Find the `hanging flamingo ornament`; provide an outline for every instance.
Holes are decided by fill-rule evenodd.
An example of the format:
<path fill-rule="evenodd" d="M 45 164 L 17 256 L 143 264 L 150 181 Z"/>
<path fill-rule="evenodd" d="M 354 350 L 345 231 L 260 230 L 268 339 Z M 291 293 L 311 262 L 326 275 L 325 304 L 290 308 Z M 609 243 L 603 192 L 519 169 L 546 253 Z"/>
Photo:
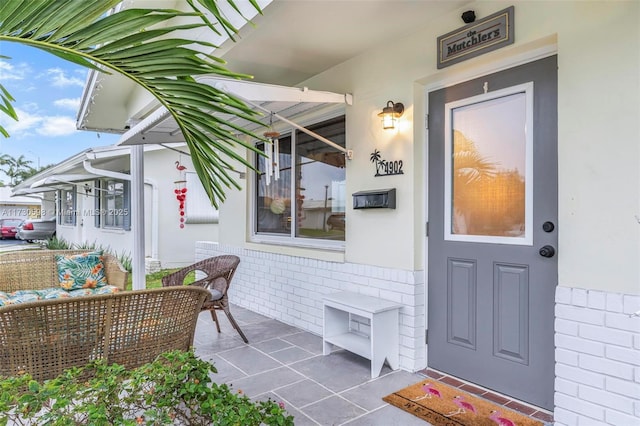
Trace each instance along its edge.
<path fill-rule="evenodd" d="M 174 193 L 176 194 L 176 198 L 179 203 L 179 207 L 180 223 L 179 227 L 184 229 L 185 215 L 185 205 L 187 189 L 186 186 L 185 173 L 186 167 L 179 162 L 181 161 L 176 161 L 175 166 L 179 173 L 179 180 L 174 182 L 175 186 Z"/>

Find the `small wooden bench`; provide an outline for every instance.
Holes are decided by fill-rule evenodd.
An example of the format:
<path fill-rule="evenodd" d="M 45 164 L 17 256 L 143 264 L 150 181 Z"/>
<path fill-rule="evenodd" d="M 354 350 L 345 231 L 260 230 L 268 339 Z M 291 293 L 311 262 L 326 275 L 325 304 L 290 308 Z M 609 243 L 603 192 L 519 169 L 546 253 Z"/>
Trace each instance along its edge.
<path fill-rule="evenodd" d="M 323 355 L 330 355 L 332 344 L 339 347 L 371 360 L 371 377 L 375 378 L 379 376 L 385 360 L 386 359 L 391 369 L 395 370 L 399 368 L 399 310 L 403 305 L 387 300 L 360 294 L 348 292 L 342 292 L 323 296 L 324 314 L 323 341 Z M 368 336 L 351 328 L 352 314 L 368 319 L 370 323 L 370 332 Z"/>

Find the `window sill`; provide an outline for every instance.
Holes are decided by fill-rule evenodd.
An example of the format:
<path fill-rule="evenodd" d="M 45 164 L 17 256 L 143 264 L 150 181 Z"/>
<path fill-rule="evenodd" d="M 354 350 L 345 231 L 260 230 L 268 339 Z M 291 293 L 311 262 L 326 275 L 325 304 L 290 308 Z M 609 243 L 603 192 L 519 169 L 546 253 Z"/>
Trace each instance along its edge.
<path fill-rule="evenodd" d="M 333 251 L 344 252 L 345 248 L 345 242 L 341 241 L 328 243 L 317 240 L 293 239 L 287 238 L 272 237 L 265 235 L 255 235 L 251 237 L 250 242 L 260 244 L 265 244 L 283 246 L 298 248 L 315 249 Z"/>
<path fill-rule="evenodd" d="M 100 228 L 95 228 L 106 233 L 120 234 L 124 234 L 129 231 L 124 230 L 126 229 L 118 228 L 112 228 L 104 227 Z"/>

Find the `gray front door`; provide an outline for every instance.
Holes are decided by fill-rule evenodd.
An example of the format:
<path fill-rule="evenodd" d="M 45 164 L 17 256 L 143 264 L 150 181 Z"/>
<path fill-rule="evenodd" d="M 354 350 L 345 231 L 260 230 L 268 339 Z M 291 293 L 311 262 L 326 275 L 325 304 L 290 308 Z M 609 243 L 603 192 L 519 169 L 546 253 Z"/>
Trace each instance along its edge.
<path fill-rule="evenodd" d="M 554 298 L 557 275 L 557 59 L 553 56 L 429 93 L 429 173 L 428 191 L 429 213 L 428 256 L 428 363 L 430 367 L 547 409 L 553 409 L 554 351 Z"/>

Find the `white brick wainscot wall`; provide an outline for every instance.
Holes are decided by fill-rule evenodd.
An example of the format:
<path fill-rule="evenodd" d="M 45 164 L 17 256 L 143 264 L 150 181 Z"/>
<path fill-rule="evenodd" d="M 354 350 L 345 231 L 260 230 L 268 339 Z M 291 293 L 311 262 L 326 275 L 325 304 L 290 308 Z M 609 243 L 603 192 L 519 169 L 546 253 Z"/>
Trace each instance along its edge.
<path fill-rule="evenodd" d="M 196 243 L 196 261 L 222 254 L 232 254 L 241 257 L 241 262 L 231 284 L 229 295 L 232 303 L 300 328 L 320 336 L 322 335 L 323 314 L 322 295 L 343 291 L 355 292 L 390 300 L 404 305 L 400 310 L 400 368 L 410 371 L 416 371 L 426 367 L 424 334 L 425 322 L 425 297 L 422 271 L 408 271 L 357 264 L 332 262 L 263 252 L 202 241 Z M 363 332 L 368 332 L 368 325 L 363 317 L 362 321 L 356 321 L 351 325 Z"/>
<path fill-rule="evenodd" d="M 555 410 L 554 417 L 557 426 L 609 425 L 624 426 L 640 426 L 640 317 L 635 315 L 640 308 L 640 296 L 620 294 L 563 287 L 558 287 L 556 294 L 555 344 L 556 348 Z"/>

